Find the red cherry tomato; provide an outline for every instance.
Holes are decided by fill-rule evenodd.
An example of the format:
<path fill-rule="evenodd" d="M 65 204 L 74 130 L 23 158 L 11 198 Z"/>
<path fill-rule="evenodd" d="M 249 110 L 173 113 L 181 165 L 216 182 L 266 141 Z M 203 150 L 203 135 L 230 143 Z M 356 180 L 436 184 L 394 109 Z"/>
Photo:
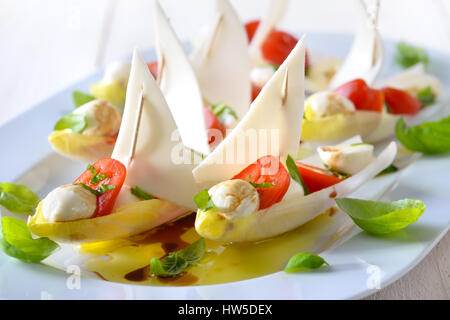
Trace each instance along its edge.
<path fill-rule="evenodd" d="M 260 200 L 260 204 L 259 209 L 265 209 L 281 201 L 288 189 L 290 184 L 290 177 L 288 171 L 278 159 L 272 156 L 264 156 L 257 160 L 232 178 L 233 179 L 239 179 L 247 181 L 250 174 L 249 181 L 260 184 L 263 183 L 271 183 L 275 186 L 263 188 L 256 188 L 258 192 Z"/>
<path fill-rule="evenodd" d="M 298 39 L 288 33 L 275 29 L 268 35 L 266 41 L 262 45 L 262 52 L 264 59 L 275 65 L 279 66 L 281 65 L 298 42 Z M 249 42 L 253 39 L 260 22 L 259 20 L 249 21 L 245 26 Z M 308 55 L 306 53 L 305 60 L 305 68 L 309 67 Z"/>
<path fill-rule="evenodd" d="M 151 62 L 147 63 L 147 65 L 149 69 L 149 70 L 154 78 L 156 79 L 158 75 L 158 62 L 156 61 Z"/>
<path fill-rule="evenodd" d="M 115 188 L 107 191 L 97 197 L 97 207 L 93 217 L 97 217 L 107 215 L 111 213 L 126 176 L 126 168 L 122 163 L 114 159 L 109 158 L 105 158 L 97 161 L 93 166 L 97 171 L 97 174 L 104 174 L 109 177 L 95 184 L 91 184 L 90 182 L 93 172 L 87 169 L 79 178 L 74 181 L 74 184 L 82 183 L 97 191 L 100 184 L 109 185 L 115 185 Z"/>
<path fill-rule="evenodd" d="M 296 164 L 302 178 L 306 186 L 311 193 L 318 191 L 331 186 L 338 183 L 342 181 L 342 180 L 331 174 L 326 170 L 316 167 L 305 164 L 297 161 Z"/>
<path fill-rule="evenodd" d="M 211 110 L 210 108 L 206 107 L 204 107 L 204 114 L 206 125 L 207 131 L 208 129 L 208 134 L 209 144 L 213 146 L 217 146 L 224 138 L 226 133 L 225 127 L 224 127 L 216 116 Z"/>
<path fill-rule="evenodd" d="M 254 20 L 245 24 L 245 28 L 247 33 L 249 43 L 250 42 L 251 42 L 258 27 L 260 22 L 259 20 Z"/>
<path fill-rule="evenodd" d="M 371 89 L 366 83 L 363 79 L 355 79 L 344 84 L 333 90 L 338 93 L 346 97 L 354 103 L 356 109 L 360 110 L 364 110 L 380 112 L 382 111 L 384 102 L 384 95 L 383 91 L 379 90 Z"/>
<path fill-rule="evenodd" d="M 421 102 L 416 98 L 407 92 L 405 91 L 389 87 L 387 87 L 382 89 L 384 94 L 386 103 L 388 106 L 391 113 L 396 114 L 411 114 L 409 115 L 415 114 L 419 112 L 422 106 Z"/>
<path fill-rule="evenodd" d="M 251 87 L 252 93 L 251 91 L 252 97 L 252 102 L 254 101 L 259 94 L 262 88 L 256 85 L 252 82 Z"/>

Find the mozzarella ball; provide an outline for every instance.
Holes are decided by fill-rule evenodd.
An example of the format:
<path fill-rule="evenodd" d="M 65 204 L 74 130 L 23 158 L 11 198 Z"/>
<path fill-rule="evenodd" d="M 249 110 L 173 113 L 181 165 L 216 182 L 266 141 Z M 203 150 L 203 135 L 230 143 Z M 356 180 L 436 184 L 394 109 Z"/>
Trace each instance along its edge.
<path fill-rule="evenodd" d="M 91 217 L 94 213 L 97 206 L 97 197 L 89 191 L 78 185 L 65 185 L 57 188 L 50 192 L 43 201 L 42 209 L 44 218 L 48 221 L 52 222 L 77 220 Z"/>
<path fill-rule="evenodd" d="M 249 182 L 237 179 L 235 180 L 228 180 L 220 183 L 210 188 L 208 192 L 216 208 L 222 216 L 229 219 L 246 216 L 258 210 L 259 208 L 259 196 L 257 190 Z"/>
<path fill-rule="evenodd" d="M 127 62 L 119 61 L 115 61 L 106 67 L 105 72 L 103 77 L 103 81 L 107 82 L 107 83 L 116 81 L 120 82 L 123 87 L 126 87 L 128 82 L 130 72 L 131 68 L 131 63 Z"/>
<path fill-rule="evenodd" d="M 262 88 L 269 81 L 271 77 L 275 74 L 276 70 L 272 65 L 261 65 L 253 68 L 250 75 L 251 79 L 255 86 Z"/>
<path fill-rule="evenodd" d="M 82 133 L 87 135 L 108 136 L 112 136 L 116 134 L 119 130 L 122 118 L 118 109 L 106 100 L 93 100 L 81 106 L 72 112 L 75 114 L 85 114 L 87 122 L 87 126 Z"/>
<path fill-rule="evenodd" d="M 342 146 L 327 146 L 318 148 L 318 152 L 321 159 L 329 168 L 341 173 L 353 175 L 359 172 L 374 160 L 373 151 L 373 145 L 367 144 L 356 144 L 358 145 Z"/>
<path fill-rule="evenodd" d="M 355 111 L 355 107 L 352 101 L 345 97 L 337 93 L 329 91 L 322 91 L 316 93 L 312 95 L 306 100 L 305 105 L 305 118 L 309 120 L 321 118 L 330 116 L 341 113 L 347 113 Z"/>

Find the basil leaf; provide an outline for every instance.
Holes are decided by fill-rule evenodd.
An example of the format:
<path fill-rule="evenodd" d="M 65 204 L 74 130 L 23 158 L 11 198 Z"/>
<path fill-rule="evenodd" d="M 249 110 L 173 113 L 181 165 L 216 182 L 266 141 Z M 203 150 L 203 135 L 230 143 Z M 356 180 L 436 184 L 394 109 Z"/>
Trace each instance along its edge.
<path fill-rule="evenodd" d="M 76 108 L 77 108 L 87 103 L 96 99 L 95 97 L 89 94 L 76 90 L 74 90 L 72 94 L 73 100 L 73 102 Z"/>
<path fill-rule="evenodd" d="M 153 273 L 158 276 L 165 277 L 174 276 L 179 274 L 185 270 L 189 266 L 188 262 L 183 259 L 177 255 L 170 255 L 162 259 L 156 258 L 151 258 L 150 264 L 150 268 Z"/>
<path fill-rule="evenodd" d="M 213 209 L 215 206 L 208 192 L 209 191 L 205 189 L 201 191 L 194 196 L 194 201 L 199 209 L 203 211 L 207 211 Z"/>
<path fill-rule="evenodd" d="M 75 185 L 78 185 L 89 191 L 94 194 L 94 195 L 99 196 L 110 190 L 114 189 L 117 186 L 113 185 L 108 185 L 100 184 L 98 190 L 94 189 L 83 183 L 78 183 Z"/>
<path fill-rule="evenodd" d="M 164 277 L 177 275 L 184 271 L 187 267 L 196 263 L 203 257 L 205 250 L 205 240 L 201 238 L 187 247 L 181 250 L 175 252 L 171 252 L 168 256 L 162 259 L 156 258 L 152 258 L 150 262 L 150 269 L 155 275 Z"/>
<path fill-rule="evenodd" d="M 284 270 L 284 271 L 290 273 L 306 271 L 317 269 L 324 265 L 329 265 L 324 259 L 317 255 L 310 253 L 299 253 L 290 258 Z"/>
<path fill-rule="evenodd" d="M 305 184 L 302 178 L 295 162 L 292 156 L 288 155 L 286 162 L 286 164 L 288 171 L 290 175 L 295 181 L 301 185 L 304 191 L 304 195 L 307 195 L 311 193 Z"/>
<path fill-rule="evenodd" d="M 71 113 L 61 118 L 55 125 L 54 130 L 56 131 L 61 130 L 70 129 L 75 133 L 81 133 L 87 127 L 87 123 L 86 116 L 83 114 L 75 114 Z"/>
<path fill-rule="evenodd" d="M 137 186 L 135 188 L 131 188 L 131 190 L 130 190 L 133 195 L 142 200 L 150 200 L 155 198 L 155 197 L 144 191 Z"/>
<path fill-rule="evenodd" d="M 99 195 L 106 193 L 104 192 L 111 191 L 109 190 L 115 189 L 116 186 L 114 185 L 107 185 L 101 184 L 100 183 L 99 188 L 97 191 L 101 194 Z"/>
<path fill-rule="evenodd" d="M 27 227 L 26 222 L 12 217 L 6 217 L 2 217 L 2 238 L 0 238 L 0 248 L 8 255 L 23 261 L 36 263 L 46 258 L 59 249 L 59 245 L 53 241 L 47 238 L 43 238 L 33 239 L 31 234 Z"/>
<path fill-rule="evenodd" d="M 380 176 L 391 173 L 398 171 L 399 169 L 395 166 L 391 164 L 378 174 L 377 177 Z"/>
<path fill-rule="evenodd" d="M 425 210 L 426 206 L 422 201 L 413 199 L 407 199 L 390 202 L 386 202 L 363 200 L 348 198 L 335 199 L 340 209 L 347 213 L 360 228 L 371 234 L 379 235 L 388 234 L 402 229 L 418 220 Z"/>
<path fill-rule="evenodd" d="M 408 128 L 403 118 L 399 119 L 396 124 L 395 131 L 397 139 L 409 150 L 414 151 L 421 152 L 425 154 L 436 154 L 450 151 L 450 115 L 449 117 L 433 122 L 427 122 L 420 125 L 409 127 Z"/>
<path fill-rule="evenodd" d="M 247 180 L 247 182 L 251 184 L 253 187 L 258 188 L 266 188 L 273 187 L 276 185 L 272 183 L 257 183 L 250 181 L 251 177 L 251 175 L 248 175 Z"/>
<path fill-rule="evenodd" d="M 425 66 L 428 64 L 429 60 L 427 53 L 423 48 L 413 46 L 408 44 L 404 42 L 397 43 L 397 51 L 395 56 L 395 60 L 398 64 L 404 68 L 410 67 L 420 62 L 422 62 Z"/>
<path fill-rule="evenodd" d="M 105 174 L 98 174 L 98 173 L 97 169 L 93 166 L 94 165 L 88 164 L 87 169 L 88 170 L 92 172 L 93 174 L 90 180 L 90 184 L 96 184 L 101 181 L 107 178 L 111 178 Z"/>
<path fill-rule="evenodd" d="M 239 118 L 238 117 L 235 111 L 230 107 L 222 103 L 217 104 L 213 105 L 210 108 L 213 113 L 214 113 L 221 123 L 224 123 L 228 115 L 233 117 L 233 118 L 237 120 Z"/>
<path fill-rule="evenodd" d="M 198 262 L 204 256 L 205 250 L 205 242 L 204 238 L 200 238 L 200 239 L 196 241 L 187 247 L 181 250 L 177 251 L 177 254 L 186 261 L 190 264 L 193 264 Z"/>
<path fill-rule="evenodd" d="M 335 176 L 340 179 L 345 179 L 349 177 L 351 175 L 343 173 L 335 170 L 331 168 L 325 163 L 323 163 L 324 167 L 331 173 Z"/>
<path fill-rule="evenodd" d="M 422 106 L 427 106 L 433 104 L 436 100 L 436 95 L 433 91 L 431 87 L 432 86 L 427 86 L 427 87 L 421 90 L 417 93 L 417 97 L 420 102 L 421 102 Z"/>
<path fill-rule="evenodd" d="M 18 213 L 31 214 L 33 213 L 40 200 L 38 196 L 32 191 L 24 185 L 12 183 L 0 183 L 0 205 L 4 206 L 8 210 L 12 212 Z"/>

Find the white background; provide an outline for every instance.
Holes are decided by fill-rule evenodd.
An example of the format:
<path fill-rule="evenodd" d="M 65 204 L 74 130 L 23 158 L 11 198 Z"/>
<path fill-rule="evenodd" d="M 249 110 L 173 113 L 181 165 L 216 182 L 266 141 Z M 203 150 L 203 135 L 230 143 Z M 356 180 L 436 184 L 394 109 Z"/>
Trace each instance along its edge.
<path fill-rule="evenodd" d="M 150 0 L 0 0 L 0 125 L 61 89 L 89 74 L 97 68 L 113 60 L 129 54 L 134 45 L 144 48 L 151 47 L 154 42 Z M 379 23 L 382 36 L 404 40 L 450 53 L 450 0 L 381 0 Z M 450 237 L 448 233 L 435 249 L 415 268 L 400 280 L 370 297 L 376 299 L 441 298 L 450 299 L 450 263 L 448 259 L 450 248 Z M 356 0 L 292 0 L 281 27 L 287 30 L 338 32 L 353 32 L 356 25 L 355 10 Z M 160 0 L 180 38 L 186 40 L 195 36 L 202 26 L 211 20 L 213 0 Z M 231 0 L 244 21 L 264 14 L 266 0 Z"/>

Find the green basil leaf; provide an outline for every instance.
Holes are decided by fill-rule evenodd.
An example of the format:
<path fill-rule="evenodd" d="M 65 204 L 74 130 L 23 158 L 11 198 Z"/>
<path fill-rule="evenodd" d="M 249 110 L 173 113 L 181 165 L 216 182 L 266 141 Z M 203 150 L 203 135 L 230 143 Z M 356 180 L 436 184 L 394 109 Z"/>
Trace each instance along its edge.
<path fill-rule="evenodd" d="M 0 205 L 4 206 L 8 210 L 12 212 L 19 213 L 30 214 L 34 213 L 36 207 L 40 200 L 38 196 L 32 191 L 24 185 L 12 183 L 0 183 Z"/>
<path fill-rule="evenodd" d="M 87 127 L 87 123 L 86 116 L 83 114 L 75 114 L 71 113 L 61 118 L 55 125 L 54 130 L 56 131 L 61 130 L 70 129 L 75 133 L 81 133 Z"/>
<path fill-rule="evenodd" d="M 104 194 L 106 192 L 110 190 L 115 189 L 116 186 L 114 185 L 107 185 L 101 184 L 100 183 L 99 188 L 97 191 L 101 193 L 99 194 Z"/>
<path fill-rule="evenodd" d="M 43 238 L 33 239 L 30 232 L 27 227 L 26 222 L 12 217 L 6 217 L 2 217 L 2 238 L 0 238 L 0 248 L 8 255 L 23 261 L 36 263 L 46 258 L 59 249 L 59 245 L 53 241 L 47 238 Z"/>
<path fill-rule="evenodd" d="M 273 187 L 276 185 L 272 183 L 257 183 L 250 181 L 251 177 L 251 175 L 248 175 L 247 180 L 247 182 L 251 184 L 253 187 L 258 188 L 266 188 Z"/>
<path fill-rule="evenodd" d="M 433 104 L 436 100 L 436 95 L 433 91 L 431 87 L 432 86 L 427 86 L 427 87 L 421 90 L 417 93 L 417 97 L 420 102 L 421 102 L 423 106 L 427 106 Z"/>
<path fill-rule="evenodd" d="M 198 208 L 203 211 L 207 211 L 213 209 L 215 206 L 208 192 L 209 191 L 205 189 L 201 191 L 194 196 L 194 200 Z"/>
<path fill-rule="evenodd" d="M 396 124 L 395 131 L 397 139 L 409 150 L 414 151 L 421 152 L 425 154 L 436 154 L 450 151 L 450 116 L 438 121 L 432 122 L 427 122 L 420 125 L 409 127 L 408 128 L 403 118 L 399 119 Z"/>
<path fill-rule="evenodd" d="M 343 173 L 338 171 L 331 168 L 325 163 L 323 163 L 324 167 L 331 173 L 335 176 L 339 178 L 340 179 L 345 179 L 351 176 L 348 174 Z"/>
<path fill-rule="evenodd" d="M 324 265 L 329 265 L 324 259 L 317 255 L 310 253 L 299 253 L 290 258 L 284 270 L 284 271 L 290 273 L 306 271 L 317 269 Z"/>
<path fill-rule="evenodd" d="M 379 235 L 388 234 L 402 229 L 418 220 L 425 210 L 426 206 L 422 201 L 413 199 L 407 199 L 390 202 L 385 202 L 364 200 L 348 198 L 335 199 L 340 209 L 347 213 L 360 228 L 371 234 Z"/>
<path fill-rule="evenodd" d="M 169 255 L 162 259 L 156 258 L 152 258 L 150 262 L 150 268 L 153 274 L 158 276 L 165 277 L 174 276 L 179 274 L 185 270 L 189 265 L 189 263 L 179 256 L 175 254 L 176 255 Z"/>
<path fill-rule="evenodd" d="M 428 53 L 422 48 L 413 46 L 408 44 L 404 42 L 400 42 L 397 46 L 397 51 L 395 57 L 397 63 L 404 68 L 410 67 L 420 62 L 422 62 L 426 66 L 429 62 Z"/>
<path fill-rule="evenodd" d="M 206 246 L 204 238 L 200 238 L 200 239 L 196 241 L 187 247 L 178 251 L 177 252 L 178 255 L 190 264 L 194 264 L 196 263 L 203 258 L 205 251 L 205 246 Z"/>
<path fill-rule="evenodd" d="M 88 164 L 87 169 L 88 170 L 92 172 L 93 174 L 90 180 L 90 184 L 94 185 L 103 180 L 110 177 L 105 174 L 98 174 L 98 172 L 96 168 L 90 164 Z"/>
<path fill-rule="evenodd" d="M 288 171 L 290 175 L 295 181 L 301 185 L 304 191 L 304 195 L 307 195 L 311 193 L 305 184 L 302 178 L 295 162 L 291 155 L 288 155 L 286 162 L 286 164 Z"/>
<path fill-rule="evenodd" d="M 238 118 L 237 114 L 236 113 L 231 107 L 221 103 L 218 104 L 212 105 L 210 108 L 213 113 L 214 113 L 221 123 L 224 123 L 228 115 L 232 116 L 233 118 L 237 120 Z"/>
<path fill-rule="evenodd" d="M 77 108 L 87 103 L 96 99 L 95 97 L 89 94 L 76 90 L 74 90 L 72 94 L 73 100 L 73 102 L 76 108 Z"/>
<path fill-rule="evenodd" d="M 113 185 L 108 185 L 100 184 L 98 190 L 94 189 L 83 183 L 78 183 L 75 185 L 78 185 L 89 191 L 94 194 L 94 195 L 99 196 L 110 190 L 114 189 L 117 186 Z"/>
<path fill-rule="evenodd" d="M 144 191 L 137 186 L 135 188 L 131 188 L 130 190 L 133 195 L 142 200 L 149 200 L 154 199 L 154 196 Z"/>
<path fill-rule="evenodd" d="M 391 164 L 378 174 L 377 177 L 380 176 L 391 173 L 395 172 L 399 170 L 397 167 L 392 164 Z"/>
<path fill-rule="evenodd" d="M 150 262 L 150 269 L 155 275 L 164 277 L 177 275 L 184 271 L 187 267 L 196 263 L 201 260 L 204 255 L 205 251 L 205 240 L 202 238 L 199 239 L 187 247 L 181 250 L 175 252 L 171 252 L 168 256 L 162 259 L 156 258 L 152 258 Z"/>

